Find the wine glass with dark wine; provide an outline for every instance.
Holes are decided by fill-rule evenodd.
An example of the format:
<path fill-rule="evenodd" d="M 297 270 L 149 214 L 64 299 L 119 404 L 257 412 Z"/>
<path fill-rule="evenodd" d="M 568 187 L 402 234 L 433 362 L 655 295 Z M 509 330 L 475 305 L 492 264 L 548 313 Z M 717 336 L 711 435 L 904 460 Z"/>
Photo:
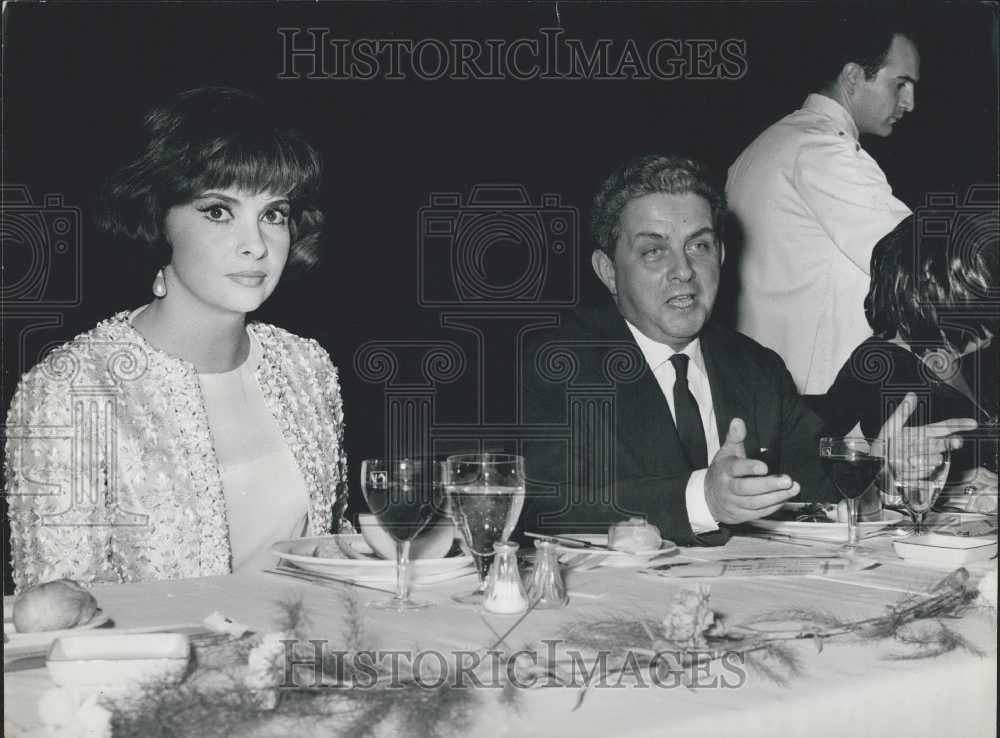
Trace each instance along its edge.
<path fill-rule="evenodd" d="M 844 548 L 855 549 L 858 545 L 857 522 L 857 500 L 873 483 L 883 468 L 882 441 L 863 437 L 849 436 L 847 437 L 822 437 L 819 441 L 819 456 L 825 471 L 846 501 L 848 513 L 848 537 Z"/>
<path fill-rule="evenodd" d="M 434 603 L 413 601 L 409 596 L 410 543 L 429 525 L 444 514 L 445 504 L 442 463 L 429 459 L 405 459 L 369 459 L 362 462 L 362 486 L 365 499 L 371 511 L 396 543 L 397 562 L 397 594 L 392 600 L 368 603 L 371 607 L 400 612 L 429 607 Z"/>
<path fill-rule="evenodd" d="M 487 573 L 496 542 L 507 541 L 520 515 L 525 495 L 524 460 L 522 456 L 504 454 L 482 453 L 450 456 L 446 461 L 445 487 L 450 504 L 451 515 L 475 561 L 479 578 L 479 588 L 468 595 L 452 597 L 456 602 L 471 604 L 482 603 Z"/>

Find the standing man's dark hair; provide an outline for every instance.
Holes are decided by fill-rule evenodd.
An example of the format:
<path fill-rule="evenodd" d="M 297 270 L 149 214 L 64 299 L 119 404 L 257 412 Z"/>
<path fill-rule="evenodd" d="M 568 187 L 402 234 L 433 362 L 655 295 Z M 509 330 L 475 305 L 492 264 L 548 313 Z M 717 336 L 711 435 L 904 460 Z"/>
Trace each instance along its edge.
<path fill-rule="evenodd" d="M 919 78 L 919 54 L 914 34 L 900 21 L 865 17 L 843 22 L 843 31 L 831 34 L 835 47 L 829 53 L 817 90 L 837 102 L 849 112 L 860 135 L 890 136 L 896 123 L 916 108 L 916 89 Z"/>
<path fill-rule="evenodd" d="M 816 31 L 816 88 L 824 92 L 834 86 L 845 65 L 853 63 L 861 67 L 866 79 L 873 79 L 885 65 L 894 37 L 902 36 L 915 46 L 919 46 L 917 33 L 912 24 L 901 14 L 889 14 L 869 9 L 839 16 L 832 28 L 827 25 Z"/>

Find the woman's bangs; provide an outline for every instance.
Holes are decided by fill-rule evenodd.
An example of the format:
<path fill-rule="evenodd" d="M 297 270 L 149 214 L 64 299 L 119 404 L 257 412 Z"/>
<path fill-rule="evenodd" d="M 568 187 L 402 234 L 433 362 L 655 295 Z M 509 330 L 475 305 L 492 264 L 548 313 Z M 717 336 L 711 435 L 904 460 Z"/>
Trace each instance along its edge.
<path fill-rule="evenodd" d="M 215 189 L 234 189 L 250 193 L 266 193 L 276 196 L 288 196 L 295 200 L 317 189 L 320 175 L 319 162 L 308 150 L 285 137 L 272 136 L 268 139 L 219 141 L 202 161 L 205 169 L 193 181 L 195 193 Z"/>

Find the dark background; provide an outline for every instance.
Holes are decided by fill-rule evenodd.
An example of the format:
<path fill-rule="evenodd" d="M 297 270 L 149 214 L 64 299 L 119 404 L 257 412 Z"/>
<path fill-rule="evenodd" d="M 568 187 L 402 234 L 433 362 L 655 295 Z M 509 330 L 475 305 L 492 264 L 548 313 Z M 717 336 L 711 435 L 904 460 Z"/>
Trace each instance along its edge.
<path fill-rule="evenodd" d="M 5 415 L 18 376 L 50 348 L 118 310 L 147 303 L 153 270 L 136 246 L 106 241 L 92 226 L 87 209 L 96 185 L 126 151 L 144 110 L 181 89 L 212 84 L 247 86 L 282 107 L 324 155 L 328 248 L 326 262 L 297 283 L 282 285 L 257 317 L 320 340 L 342 371 L 351 459 L 380 454 L 385 386 L 363 380 L 354 369 L 355 352 L 369 339 L 443 339 L 461 344 L 471 362 L 467 376 L 437 389 L 443 422 L 510 423 L 513 385 L 509 371 L 517 361 L 507 335 L 526 306 L 522 299 L 484 310 L 474 306 L 428 307 L 418 303 L 418 263 L 422 254 L 418 212 L 435 192 L 469 193 L 474 184 L 520 183 L 536 205 L 544 193 L 558 194 L 562 207 L 578 210 L 578 227 L 559 269 L 575 258 L 579 279 L 553 287 L 584 303 L 603 299 L 603 289 L 589 271 L 588 202 L 597 183 L 617 164 L 642 152 L 686 153 L 707 163 L 721 177 L 743 147 L 767 125 L 795 109 L 815 86 L 814 67 L 820 48 L 843 28 L 840 19 L 858 6 L 797 4 L 480 4 L 444 3 L 328 4 L 41 4 L 13 3 L 5 6 L 3 177 L 8 204 L 27 192 L 44 221 L 60 208 L 49 194 L 83 213 L 69 252 L 57 252 L 51 231 L 41 229 L 42 256 L 4 214 L 2 409 Z M 331 38 L 542 39 L 538 29 L 557 27 L 589 48 L 598 38 L 612 39 L 612 60 L 630 38 L 643 53 L 657 38 L 746 40 L 746 75 L 740 80 L 418 80 L 279 79 L 285 57 L 279 27 L 326 27 Z M 901 199 L 916 209 L 930 192 L 956 193 L 960 202 L 970 184 L 997 183 L 997 7 L 984 4 L 936 4 L 914 15 L 922 60 L 916 111 L 904 119 L 890 139 L 864 141 Z M 442 326 L 442 317 L 465 309 L 500 317 L 482 367 L 476 367 L 476 336 Z M 507 283 L 521 271 L 525 250 L 515 239 L 488 249 L 486 265 L 497 284 Z M 472 388 L 488 402 L 480 415 L 446 397 L 483 370 L 491 382 Z M 448 264 L 430 265 L 425 279 L 448 280 Z"/>

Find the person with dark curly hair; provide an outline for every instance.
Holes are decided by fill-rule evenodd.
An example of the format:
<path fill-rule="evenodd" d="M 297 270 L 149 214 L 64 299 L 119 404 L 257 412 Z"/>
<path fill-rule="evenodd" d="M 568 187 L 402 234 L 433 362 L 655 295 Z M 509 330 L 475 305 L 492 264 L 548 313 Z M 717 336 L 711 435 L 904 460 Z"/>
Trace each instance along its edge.
<path fill-rule="evenodd" d="M 863 305 L 874 335 L 856 348 L 838 374 L 828 393 L 810 400 L 837 433 L 846 433 L 859 424 L 863 434 L 876 433 L 907 392 L 916 392 L 918 404 L 911 422 L 933 422 L 959 417 L 974 418 L 979 424 L 979 430 L 952 459 L 951 478 L 996 485 L 997 457 L 997 419 L 999 410 L 997 334 L 1000 330 L 1000 306 L 996 300 L 1000 283 L 1000 250 L 995 229 L 967 229 L 943 246 L 938 239 L 922 240 L 911 215 L 877 243 L 872 254 L 870 287 Z"/>
<path fill-rule="evenodd" d="M 22 377 L 8 416 L 5 491 L 8 495 L 14 578 L 18 589 L 64 576 L 82 582 L 124 582 L 222 574 L 260 563 L 274 540 L 307 531 L 314 536 L 340 528 L 346 502 L 346 459 L 342 450 L 344 417 L 336 369 L 320 345 L 271 325 L 247 321 L 247 316 L 269 298 L 287 267 L 306 268 L 319 258 L 323 217 L 317 204 L 322 170 L 319 153 L 259 98 L 235 88 L 202 88 L 181 93 L 146 115 L 139 152 L 107 180 L 98 199 L 98 222 L 108 234 L 147 245 L 159 259 L 148 305 L 116 314 L 52 352 Z"/>

